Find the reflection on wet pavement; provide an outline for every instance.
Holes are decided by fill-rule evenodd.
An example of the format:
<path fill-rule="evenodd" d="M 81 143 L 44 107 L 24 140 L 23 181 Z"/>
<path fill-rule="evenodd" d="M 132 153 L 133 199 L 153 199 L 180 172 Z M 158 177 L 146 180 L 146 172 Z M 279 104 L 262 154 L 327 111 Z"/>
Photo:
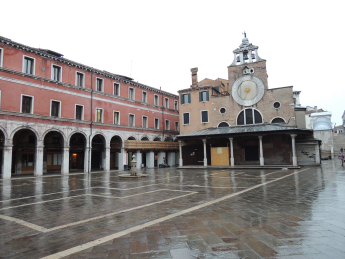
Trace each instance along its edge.
<path fill-rule="evenodd" d="M 124 173 L 118 171 L 58 176 L 15 178 L 0 181 L 0 258 L 191 258 L 345 258 L 345 191 L 345 170 L 336 163 L 327 160 L 321 167 L 304 167 L 298 170 L 230 170 L 146 169 L 143 173 L 148 173 L 150 177 L 137 179 L 121 179 L 117 176 Z"/>

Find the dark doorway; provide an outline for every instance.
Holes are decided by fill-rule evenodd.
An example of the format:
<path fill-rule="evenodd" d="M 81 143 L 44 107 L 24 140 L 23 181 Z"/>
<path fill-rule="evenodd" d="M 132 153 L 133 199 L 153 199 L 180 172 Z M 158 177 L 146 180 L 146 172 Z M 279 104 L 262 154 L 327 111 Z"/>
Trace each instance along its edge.
<path fill-rule="evenodd" d="M 103 169 L 103 155 L 105 147 L 105 140 L 103 136 L 99 134 L 97 135 L 95 135 L 92 140 L 92 148 L 91 165 L 91 169 L 94 170 L 99 170 Z"/>
<path fill-rule="evenodd" d="M 45 136 L 44 141 L 44 159 L 46 162 L 46 170 L 47 172 L 56 171 L 61 171 L 62 159 L 63 138 L 61 134 L 60 133 L 55 131 L 51 131 Z"/>
<path fill-rule="evenodd" d="M 245 161 L 258 161 L 259 159 L 259 149 L 258 140 L 254 139 L 248 139 L 245 144 Z"/>
<path fill-rule="evenodd" d="M 119 167 L 119 153 L 121 153 L 122 141 L 122 139 L 118 136 L 113 136 L 110 143 L 110 169 L 118 169 Z"/>
<path fill-rule="evenodd" d="M 85 145 L 85 138 L 83 134 L 79 133 L 74 133 L 70 140 L 70 169 L 77 170 L 83 170 L 84 168 Z"/>

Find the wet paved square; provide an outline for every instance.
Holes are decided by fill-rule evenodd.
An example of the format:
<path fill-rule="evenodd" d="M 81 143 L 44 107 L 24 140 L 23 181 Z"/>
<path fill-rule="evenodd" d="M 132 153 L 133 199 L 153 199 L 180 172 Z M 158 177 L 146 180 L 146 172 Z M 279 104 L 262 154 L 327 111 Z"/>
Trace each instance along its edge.
<path fill-rule="evenodd" d="M 120 179 L 117 175 L 125 173 L 117 171 L 93 173 L 89 176 L 84 174 L 72 174 L 67 176 L 49 175 L 39 178 L 30 177 L 0 181 L 0 258 L 180 258 L 345 258 L 345 169 L 335 162 L 326 160 L 321 167 L 303 167 L 297 170 L 233 170 L 150 169 L 145 170 L 149 177 L 137 179 Z"/>

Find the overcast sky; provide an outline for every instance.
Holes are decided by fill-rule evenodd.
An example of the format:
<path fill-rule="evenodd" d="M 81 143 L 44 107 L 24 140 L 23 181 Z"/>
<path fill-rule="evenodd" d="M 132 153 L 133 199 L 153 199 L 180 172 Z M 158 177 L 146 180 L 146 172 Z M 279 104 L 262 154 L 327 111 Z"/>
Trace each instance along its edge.
<path fill-rule="evenodd" d="M 273 88 L 293 85 L 295 91 L 301 91 L 301 105 L 316 106 L 332 112 L 332 122 L 339 126 L 345 107 L 345 83 L 340 80 L 345 71 L 344 52 L 344 13 L 345 1 L 302 1 L 200 1 L 152 1 L 148 0 L 134 1 L 85 1 L 64 0 L 56 1 L 19 0 L 15 1 L 2 1 L 0 35 L 33 47 L 50 49 L 63 54 L 65 58 L 106 71 L 132 77 L 135 81 L 176 94 L 178 90 L 191 87 L 191 67 L 199 67 L 198 77 L 199 81 L 205 78 L 227 78 L 227 68 L 233 61 L 233 50 L 239 47 L 245 30 L 250 42 L 259 47 L 259 56 L 267 60 L 268 80 L 268 88 Z"/>

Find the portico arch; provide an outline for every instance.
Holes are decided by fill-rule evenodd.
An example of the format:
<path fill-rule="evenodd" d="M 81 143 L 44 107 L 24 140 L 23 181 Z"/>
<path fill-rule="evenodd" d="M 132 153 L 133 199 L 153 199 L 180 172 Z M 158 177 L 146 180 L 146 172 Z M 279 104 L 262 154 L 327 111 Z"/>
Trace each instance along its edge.
<path fill-rule="evenodd" d="M 115 136 L 112 137 L 110 141 L 110 169 L 119 169 L 120 166 L 119 163 L 122 163 L 120 156 L 121 151 L 123 144 L 123 142 L 120 136 L 115 135 Z"/>
<path fill-rule="evenodd" d="M 48 130 L 43 134 L 44 152 L 43 156 L 44 166 L 44 172 L 53 172 L 57 171 L 62 172 L 62 169 L 64 169 L 64 173 L 68 173 L 68 157 L 69 152 L 68 147 L 65 147 L 65 139 L 63 134 L 59 131 L 52 130 Z M 64 157 L 64 152 L 66 152 L 67 157 Z M 64 167 L 63 162 L 65 162 L 67 167 Z M 67 150 L 63 150 L 64 146 Z"/>
<path fill-rule="evenodd" d="M 91 143 L 92 152 L 91 161 L 91 169 L 94 170 L 101 170 L 105 168 L 106 158 L 105 150 L 106 146 L 106 140 L 104 136 L 100 134 L 97 134 L 93 136 Z"/>
<path fill-rule="evenodd" d="M 3 171 L 2 167 L 3 167 L 2 165 L 4 164 L 3 157 L 3 148 L 5 141 L 5 136 L 1 128 L 0 129 L 0 160 L 1 164 L 0 169 L 0 174 L 2 174 L 2 169 Z"/>
<path fill-rule="evenodd" d="M 87 141 L 86 135 L 80 132 L 74 132 L 69 138 L 69 157 L 70 163 L 69 167 L 70 171 L 86 171 L 85 165 L 87 165 L 87 163 L 85 163 L 85 159 L 87 159 L 87 154 L 85 154 L 86 145 Z"/>

